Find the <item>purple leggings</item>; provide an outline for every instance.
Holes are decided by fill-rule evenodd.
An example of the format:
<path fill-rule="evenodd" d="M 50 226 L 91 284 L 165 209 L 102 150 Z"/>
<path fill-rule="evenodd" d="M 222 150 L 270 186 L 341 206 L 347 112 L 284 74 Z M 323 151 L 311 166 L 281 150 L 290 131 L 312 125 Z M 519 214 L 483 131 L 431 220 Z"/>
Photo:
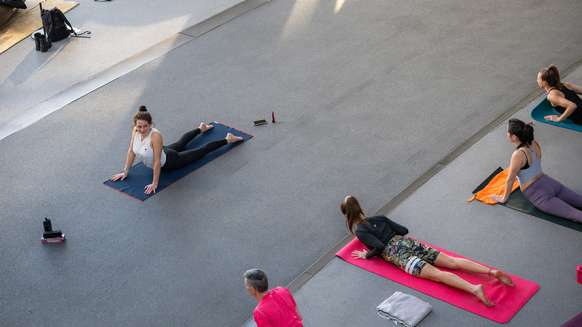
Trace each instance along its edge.
<path fill-rule="evenodd" d="M 537 208 L 542 211 L 561 217 L 571 219 L 577 221 L 582 222 L 582 210 L 576 208 L 582 208 L 582 196 L 562 185 L 561 183 L 546 175 L 543 175 L 523 192 L 524 196 Z"/>

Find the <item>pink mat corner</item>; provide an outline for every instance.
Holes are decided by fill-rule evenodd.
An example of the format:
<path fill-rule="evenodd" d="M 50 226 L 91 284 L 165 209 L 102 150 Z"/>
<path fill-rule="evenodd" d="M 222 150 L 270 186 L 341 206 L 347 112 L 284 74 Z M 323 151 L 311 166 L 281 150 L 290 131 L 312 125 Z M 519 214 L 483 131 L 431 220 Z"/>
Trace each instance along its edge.
<path fill-rule="evenodd" d="M 484 275 L 455 270 L 454 273 L 474 284 L 483 284 L 487 295 L 497 305 L 493 307 L 485 307 L 475 296 L 442 284 L 409 275 L 395 266 L 377 257 L 369 260 L 355 259 L 351 256 L 352 250 L 361 250 L 367 247 L 355 238 L 348 244 L 335 254 L 349 263 L 386 278 L 468 311 L 499 323 L 508 323 L 513 317 L 535 294 L 539 288 L 538 284 L 515 275 L 509 274 L 514 281 L 515 287 L 508 287 L 502 284 L 494 278 Z M 426 244 L 450 256 L 458 257 L 462 256 L 429 244 Z"/>

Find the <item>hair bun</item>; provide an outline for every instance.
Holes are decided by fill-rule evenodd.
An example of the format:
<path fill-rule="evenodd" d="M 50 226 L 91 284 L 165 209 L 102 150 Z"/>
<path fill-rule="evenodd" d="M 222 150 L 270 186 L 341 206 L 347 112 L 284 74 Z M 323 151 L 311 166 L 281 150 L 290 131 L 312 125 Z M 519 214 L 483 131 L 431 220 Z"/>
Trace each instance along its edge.
<path fill-rule="evenodd" d="M 147 112 L 147 109 L 145 105 L 141 105 L 139 108 L 139 112 Z"/>

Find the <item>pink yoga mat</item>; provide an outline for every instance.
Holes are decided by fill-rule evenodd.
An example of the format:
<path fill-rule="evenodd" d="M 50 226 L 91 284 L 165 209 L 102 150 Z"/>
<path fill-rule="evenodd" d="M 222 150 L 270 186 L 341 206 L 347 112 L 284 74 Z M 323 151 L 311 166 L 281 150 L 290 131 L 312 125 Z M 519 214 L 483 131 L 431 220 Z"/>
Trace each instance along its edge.
<path fill-rule="evenodd" d="M 365 245 L 355 238 L 335 255 L 347 262 L 371 272 L 451 304 L 455 306 L 499 323 L 507 323 L 535 294 L 539 288 L 538 284 L 514 275 L 509 274 L 514 282 L 515 287 L 507 287 L 494 278 L 483 274 L 475 274 L 457 270 L 451 272 L 474 284 L 483 284 L 487 296 L 497 305 L 492 307 L 486 307 L 473 295 L 450 287 L 445 285 L 410 275 L 391 264 L 378 257 L 367 260 L 363 259 L 356 259 L 351 256 L 352 251 L 366 249 Z M 424 243 L 446 254 L 456 257 L 463 257 L 432 245 Z"/>

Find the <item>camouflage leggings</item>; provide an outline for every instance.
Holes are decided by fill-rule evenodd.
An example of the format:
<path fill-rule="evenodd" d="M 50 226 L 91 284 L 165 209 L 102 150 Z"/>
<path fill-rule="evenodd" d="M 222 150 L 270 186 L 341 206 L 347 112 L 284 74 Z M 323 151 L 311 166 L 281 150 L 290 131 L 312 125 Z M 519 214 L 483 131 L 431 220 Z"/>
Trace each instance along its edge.
<path fill-rule="evenodd" d="M 392 238 L 388 243 L 382 255 L 383 259 L 395 265 L 411 275 L 418 276 L 423 268 L 427 263 L 434 264 L 435 261 L 440 252 L 437 250 L 427 246 L 416 240 L 397 235 Z"/>

